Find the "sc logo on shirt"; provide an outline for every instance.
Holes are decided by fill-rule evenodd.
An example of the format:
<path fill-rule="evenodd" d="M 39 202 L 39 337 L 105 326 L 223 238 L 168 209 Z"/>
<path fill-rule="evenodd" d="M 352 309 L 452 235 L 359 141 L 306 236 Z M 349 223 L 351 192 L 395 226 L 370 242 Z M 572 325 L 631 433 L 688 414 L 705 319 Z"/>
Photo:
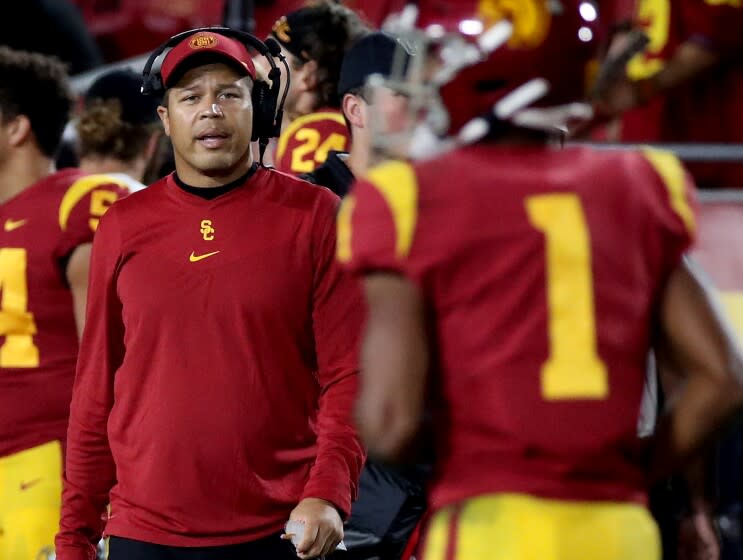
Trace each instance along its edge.
<path fill-rule="evenodd" d="M 212 225 L 212 221 L 207 219 L 203 219 L 200 224 L 200 232 L 205 240 L 209 241 L 214 239 L 214 235 L 215 231 L 214 227 Z"/>

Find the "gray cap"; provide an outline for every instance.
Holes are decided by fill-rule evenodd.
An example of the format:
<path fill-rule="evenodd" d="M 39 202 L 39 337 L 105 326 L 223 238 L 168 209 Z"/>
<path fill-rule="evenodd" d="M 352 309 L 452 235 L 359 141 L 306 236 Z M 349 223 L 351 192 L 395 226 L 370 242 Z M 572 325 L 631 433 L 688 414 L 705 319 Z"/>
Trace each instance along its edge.
<path fill-rule="evenodd" d="M 396 39 L 392 36 L 383 32 L 373 32 L 363 37 L 353 44 L 344 55 L 340 72 L 338 87 L 338 92 L 341 96 L 356 88 L 363 86 L 370 75 L 379 74 L 386 77 L 390 74 L 397 49 L 404 49 L 405 66 L 410 56 L 409 51 Z"/>

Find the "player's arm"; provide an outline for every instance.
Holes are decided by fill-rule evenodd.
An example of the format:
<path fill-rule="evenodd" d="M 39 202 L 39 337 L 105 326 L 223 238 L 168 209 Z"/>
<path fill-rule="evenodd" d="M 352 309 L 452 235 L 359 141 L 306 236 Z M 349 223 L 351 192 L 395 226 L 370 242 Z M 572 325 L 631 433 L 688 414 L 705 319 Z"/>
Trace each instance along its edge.
<path fill-rule="evenodd" d="M 673 51 L 661 70 L 646 78 L 635 80 L 621 79 L 605 90 L 602 109 L 616 115 L 645 103 L 655 96 L 667 93 L 678 87 L 701 78 L 710 70 L 725 60 L 735 56 L 743 44 L 740 40 L 740 26 L 743 22 L 743 8 L 723 5 L 715 5 L 708 0 L 699 1 L 693 9 L 678 7 L 682 14 L 688 35 Z M 616 41 L 624 41 L 623 37 L 619 36 Z"/>
<path fill-rule="evenodd" d="M 677 551 L 680 559 L 689 560 L 701 559 L 706 560 L 718 560 L 720 556 L 720 544 L 714 521 L 714 506 L 713 501 L 708 494 L 708 489 L 711 482 L 708 475 L 714 453 L 708 452 L 697 459 L 686 469 L 684 473 L 688 488 L 689 496 L 689 508 L 679 520 Z"/>
<path fill-rule="evenodd" d="M 698 455 L 684 470 L 683 477 L 686 484 L 685 498 L 687 503 L 679 523 L 678 552 L 684 554 L 683 558 L 703 558 L 707 560 L 715 560 L 719 558 L 720 548 L 718 539 L 714 526 L 714 504 L 709 492 L 711 481 L 709 477 L 714 454 L 713 450 Z M 676 391 L 682 389 L 684 384 L 684 376 L 680 371 L 678 365 L 673 362 L 673 357 L 668 355 L 660 355 L 656 353 L 656 361 L 660 386 L 667 399 L 674 400 Z"/>
<path fill-rule="evenodd" d="M 121 237 L 116 216 L 109 214 L 102 221 L 94 240 L 91 259 L 90 294 L 86 317 L 86 327 L 81 343 L 70 411 L 63 490 L 60 530 L 56 538 L 56 551 L 58 560 L 89 560 L 95 557 L 95 548 L 103 530 L 108 494 L 116 479 L 115 467 L 107 438 L 108 417 L 113 404 L 113 389 L 114 373 L 121 363 L 124 355 L 122 309 L 116 290 L 116 272 L 119 261 Z"/>
<path fill-rule="evenodd" d="M 337 197 L 324 189 L 322 199 L 318 204 L 313 235 L 314 268 L 315 276 L 312 299 L 312 320 L 320 390 L 320 398 L 317 419 L 317 454 L 299 504 L 292 512 L 290 519 L 305 522 L 304 538 L 297 546 L 297 551 L 305 557 L 323 556 L 334 550 L 343 535 L 341 515 L 346 516 L 350 513 L 351 503 L 357 492 L 358 482 L 365 454 L 352 420 L 352 410 L 358 387 L 358 347 L 362 318 L 362 302 L 359 287 L 352 277 L 343 271 L 335 260 L 336 231 L 335 226 Z"/>
<path fill-rule="evenodd" d="M 417 286 L 401 275 L 390 273 L 373 273 L 364 277 L 364 286 L 368 307 L 368 316 L 363 339 L 361 378 L 362 388 L 356 411 L 358 424 L 370 455 L 388 461 L 399 461 L 409 449 L 418 432 L 422 420 L 429 355 L 423 299 Z"/>
<path fill-rule="evenodd" d="M 645 103 L 654 96 L 665 93 L 694 80 L 718 64 L 721 59 L 720 53 L 706 44 L 692 40 L 688 40 L 677 47 L 672 56 L 666 63 L 661 71 L 646 79 L 631 82 L 632 90 L 634 96 L 633 107 Z"/>
<path fill-rule="evenodd" d="M 649 77 L 637 80 L 633 80 L 622 77 L 604 87 L 598 97 L 599 107 L 603 115 L 617 115 L 646 103 L 657 95 L 661 95 L 693 80 L 718 64 L 720 60 L 719 53 L 703 44 L 691 40 L 680 45 L 665 64 L 663 69 Z M 625 37 L 618 37 L 615 41 L 624 41 Z"/>
<path fill-rule="evenodd" d="M 656 430 L 651 466 L 651 476 L 655 479 L 665 476 L 686 463 L 743 411 L 743 359 L 732 329 L 725 319 L 710 287 L 688 259 L 683 259 L 671 275 L 663 292 L 659 312 L 659 331 L 656 345 L 659 355 L 670 357 L 683 379 L 669 401 Z"/>
<path fill-rule="evenodd" d="M 65 264 L 64 273 L 73 298 L 74 313 L 79 337 L 81 338 L 85 322 L 85 310 L 87 301 L 88 279 L 93 237 L 101 217 L 115 201 L 127 195 L 128 191 L 126 186 L 115 182 L 113 178 L 103 175 L 89 175 L 80 178 L 71 185 L 62 198 L 58 211 L 59 224 L 62 233 L 59 251 Z"/>
<path fill-rule="evenodd" d="M 85 322 L 85 315 L 88 287 L 88 279 L 92 247 L 92 243 L 86 243 L 77 247 L 73 252 L 67 264 L 66 273 L 67 280 L 70 287 L 73 300 L 75 318 L 78 332 L 78 337 L 81 338 Z"/>
<path fill-rule="evenodd" d="M 422 414 L 428 359 L 428 341 L 426 337 L 423 296 L 419 283 L 425 266 L 418 262 L 419 251 L 412 250 L 419 233 L 419 196 L 418 179 L 414 168 L 407 163 L 391 161 L 376 167 L 369 172 L 367 179 L 356 184 L 353 193 L 345 198 L 338 219 L 338 259 L 362 278 L 367 304 L 367 317 L 362 346 L 361 391 L 357 405 L 357 422 L 370 454 L 384 460 L 398 460 L 404 455 L 418 430 Z"/>

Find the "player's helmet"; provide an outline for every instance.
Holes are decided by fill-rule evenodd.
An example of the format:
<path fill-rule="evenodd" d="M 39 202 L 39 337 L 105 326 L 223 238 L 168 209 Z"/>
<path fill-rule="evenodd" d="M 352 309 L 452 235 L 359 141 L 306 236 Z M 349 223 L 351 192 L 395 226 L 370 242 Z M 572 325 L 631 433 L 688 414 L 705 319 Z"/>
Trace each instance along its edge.
<path fill-rule="evenodd" d="M 573 103 L 585 98 L 600 35 L 597 7 L 593 0 L 478 0 L 424 1 L 388 20 L 387 29 L 403 36 L 416 52 L 428 55 L 409 66 L 404 77 L 398 76 L 385 85 L 403 90 L 410 96 L 415 110 L 425 110 L 430 128 L 438 135 L 482 135 L 483 122 L 473 128 L 465 128 L 475 119 L 485 116 L 516 125 L 551 130 L 573 115 L 590 116 L 590 106 Z M 410 21 L 414 17 L 417 30 L 410 30 Z M 416 96 L 422 96 L 424 100 L 415 103 Z"/>

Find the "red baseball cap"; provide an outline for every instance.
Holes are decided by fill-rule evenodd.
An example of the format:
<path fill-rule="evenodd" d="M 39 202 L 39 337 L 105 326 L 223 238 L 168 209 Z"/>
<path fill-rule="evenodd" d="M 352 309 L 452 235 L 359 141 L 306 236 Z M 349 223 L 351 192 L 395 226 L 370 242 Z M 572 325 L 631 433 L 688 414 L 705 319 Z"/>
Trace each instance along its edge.
<path fill-rule="evenodd" d="M 161 64 L 160 72 L 163 83 L 166 87 L 173 86 L 169 81 L 174 75 L 175 70 L 182 67 L 183 63 L 197 55 L 211 54 L 225 58 L 244 70 L 252 79 L 256 79 L 256 73 L 252 58 L 245 45 L 239 41 L 218 33 L 204 31 L 187 37 L 170 50 Z"/>

